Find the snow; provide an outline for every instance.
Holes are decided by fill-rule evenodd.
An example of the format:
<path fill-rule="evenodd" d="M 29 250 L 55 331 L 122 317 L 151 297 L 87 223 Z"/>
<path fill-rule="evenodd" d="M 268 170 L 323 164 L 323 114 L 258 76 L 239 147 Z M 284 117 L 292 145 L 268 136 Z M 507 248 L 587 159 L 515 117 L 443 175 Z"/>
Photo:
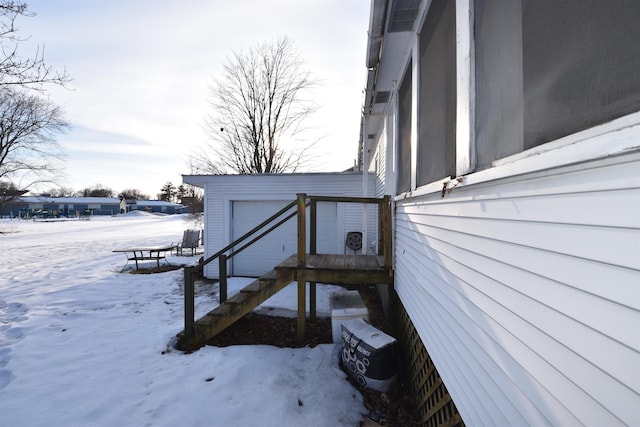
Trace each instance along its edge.
<path fill-rule="evenodd" d="M 173 338 L 183 327 L 182 269 L 156 274 L 136 274 L 120 273 L 125 261 L 122 254 L 111 252 L 121 247 L 164 244 L 180 240 L 183 230 L 192 227 L 184 215 L 165 216 L 138 213 L 114 217 L 95 217 L 89 221 L 39 222 L 6 220 L 0 223 L 0 426 L 201 426 L 357 426 L 365 412 L 361 396 L 338 367 L 338 349 L 332 344 L 297 349 L 260 346 L 205 347 L 189 355 L 172 348 Z M 296 291 L 293 285 L 260 306 L 260 311 L 279 315 L 295 313 Z M 202 314 L 214 307 L 217 296 L 201 291 L 196 299 L 196 312 Z M 329 314 L 329 295 L 333 287 L 319 284 L 319 314 Z M 229 285 L 229 295 L 252 279 L 232 278 Z"/>

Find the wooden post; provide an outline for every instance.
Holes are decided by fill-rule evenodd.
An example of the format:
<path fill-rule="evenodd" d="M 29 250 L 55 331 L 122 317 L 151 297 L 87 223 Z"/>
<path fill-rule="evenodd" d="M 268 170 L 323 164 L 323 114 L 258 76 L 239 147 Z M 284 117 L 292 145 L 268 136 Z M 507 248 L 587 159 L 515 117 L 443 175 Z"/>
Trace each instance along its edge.
<path fill-rule="evenodd" d="M 310 205 L 310 254 L 316 254 L 317 250 L 317 201 L 311 198 Z M 309 294 L 310 302 L 310 321 L 315 323 L 316 319 L 316 282 L 310 282 L 310 290 Z"/>
<path fill-rule="evenodd" d="M 297 232 L 298 236 L 297 259 L 297 266 L 306 266 L 306 194 L 302 193 L 297 193 L 297 215 L 298 227 Z"/>
<path fill-rule="evenodd" d="M 221 254 L 219 258 L 219 300 L 220 304 L 224 303 L 227 299 L 227 257 L 225 254 Z"/>
<path fill-rule="evenodd" d="M 384 235 L 384 250 L 385 268 L 391 269 L 392 263 L 392 249 L 393 245 L 392 238 L 391 213 L 391 200 L 389 195 L 385 195 L 383 201 L 383 213 L 384 219 L 383 223 Z"/>
<path fill-rule="evenodd" d="M 378 250 L 377 255 L 384 255 L 384 237 L 385 227 L 384 218 L 385 214 L 384 209 L 384 199 L 378 202 Z"/>
<path fill-rule="evenodd" d="M 297 332 L 297 341 L 298 345 L 302 346 L 305 341 L 306 331 L 306 327 L 305 323 L 306 319 L 306 286 L 305 275 L 302 270 L 298 270 L 297 282 L 298 292 L 298 309 Z"/>
<path fill-rule="evenodd" d="M 297 264 L 298 268 L 296 278 L 298 286 L 298 310 L 297 333 L 297 339 L 299 346 L 304 343 L 306 333 L 305 329 L 306 313 L 306 285 L 304 268 L 306 268 L 306 194 L 302 193 L 297 193 L 298 245 Z"/>
<path fill-rule="evenodd" d="M 192 272 L 195 267 L 185 266 L 184 270 L 184 331 L 185 335 L 189 335 L 193 331 L 195 311 L 194 304 L 195 306 L 194 299 L 195 298 L 194 291 L 194 284 Z"/>

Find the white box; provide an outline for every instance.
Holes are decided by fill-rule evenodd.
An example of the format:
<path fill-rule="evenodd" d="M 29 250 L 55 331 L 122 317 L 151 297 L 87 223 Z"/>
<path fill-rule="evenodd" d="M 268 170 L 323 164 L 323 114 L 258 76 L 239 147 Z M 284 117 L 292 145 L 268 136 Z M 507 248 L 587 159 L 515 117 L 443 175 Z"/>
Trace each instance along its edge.
<path fill-rule="evenodd" d="M 350 291 L 332 292 L 330 298 L 332 332 L 332 342 L 337 343 L 342 342 L 342 335 L 341 328 L 342 322 L 351 319 L 363 319 L 368 321 L 368 310 L 357 290 Z"/>

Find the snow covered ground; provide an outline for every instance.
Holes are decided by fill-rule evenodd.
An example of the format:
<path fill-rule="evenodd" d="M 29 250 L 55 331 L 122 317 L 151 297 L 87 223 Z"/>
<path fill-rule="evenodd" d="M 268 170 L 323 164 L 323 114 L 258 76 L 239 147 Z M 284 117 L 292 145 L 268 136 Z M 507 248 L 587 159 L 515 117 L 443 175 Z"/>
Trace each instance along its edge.
<path fill-rule="evenodd" d="M 314 348 L 284 349 L 268 346 L 206 347 L 190 355 L 172 349 L 170 343 L 183 326 L 182 270 L 156 274 L 129 274 L 119 272 L 125 263 L 124 256 L 111 250 L 134 245 L 164 244 L 180 240 L 183 230 L 191 227 L 184 216 L 160 216 L 148 214 L 129 214 L 118 217 L 96 217 L 90 221 L 44 222 L 2 220 L 0 224 L 0 426 L 357 426 L 365 411 L 361 395 L 353 388 L 339 368 L 337 351 L 333 345 L 321 345 Z M 296 292 L 292 286 L 263 304 L 279 314 L 295 312 Z M 210 295 L 203 294 L 196 301 L 197 313 L 202 314 L 215 306 Z M 329 313 L 328 296 L 332 288 L 322 286 L 318 301 L 319 311 Z M 229 295 L 249 280 L 231 279 Z"/>

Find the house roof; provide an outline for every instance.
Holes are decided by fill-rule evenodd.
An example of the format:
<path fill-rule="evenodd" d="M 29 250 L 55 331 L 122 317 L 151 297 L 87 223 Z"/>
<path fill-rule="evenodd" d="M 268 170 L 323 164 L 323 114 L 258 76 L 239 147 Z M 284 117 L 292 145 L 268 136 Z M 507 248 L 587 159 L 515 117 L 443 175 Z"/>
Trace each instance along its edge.
<path fill-rule="evenodd" d="M 24 196 L 17 199 L 18 202 L 33 203 L 67 204 L 120 204 L 120 198 L 96 197 L 59 197 L 37 196 Z"/>
<path fill-rule="evenodd" d="M 98 197 L 59 197 L 37 196 L 24 196 L 15 199 L 14 202 L 33 203 L 60 204 L 89 204 L 112 205 L 120 205 L 120 198 Z M 133 200 L 127 200 L 128 204 L 136 203 L 137 205 L 146 206 L 166 206 L 183 207 L 182 205 L 170 202 L 157 200 L 141 200 L 137 201 Z"/>
<path fill-rule="evenodd" d="M 171 202 L 159 200 L 138 200 L 136 204 L 139 206 L 167 206 L 184 207 L 183 205 Z"/>
<path fill-rule="evenodd" d="M 269 180 L 288 179 L 292 177 L 316 177 L 320 178 L 325 177 L 329 177 L 333 178 L 337 177 L 355 175 L 362 176 L 362 172 L 354 172 L 351 168 L 347 171 L 343 172 L 321 172 L 299 173 L 258 174 L 246 174 L 240 175 L 236 174 L 232 175 L 182 175 L 183 183 L 202 188 L 208 182 L 224 180 L 229 180 L 252 181 L 258 179 Z"/>
<path fill-rule="evenodd" d="M 370 140 L 375 142 L 377 133 L 381 127 L 381 122 L 386 106 L 407 62 L 406 60 L 410 51 L 410 45 L 420 8 L 425 6 L 421 0 L 396 0 L 392 2 L 385 0 L 372 0 L 368 35 L 366 65 L 368 70 L 361 126 L 362 131 L 360 137 L 358 151 L 358 165 L 362 167 L 363 158 L 364 142 Z M 369 120 L 364 130 L 364 116 Z"/>

